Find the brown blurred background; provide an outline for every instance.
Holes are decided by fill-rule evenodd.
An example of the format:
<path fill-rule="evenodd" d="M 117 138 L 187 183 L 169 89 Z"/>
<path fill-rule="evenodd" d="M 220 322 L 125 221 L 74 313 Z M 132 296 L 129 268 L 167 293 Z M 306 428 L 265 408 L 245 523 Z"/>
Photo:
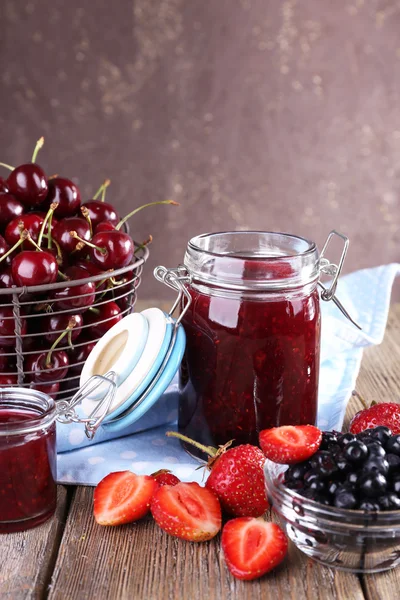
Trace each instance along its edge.
<path fill-rule="evenodd" d="M 89 197 L 107 176 L 113 180 L 106 199 L 115 203 L 122 215 L 144 202 L 174 197 L 182 207 L 157 207 L 141 212 L 130 226 L 137 241 L 154 234 L 151 260 L 139 294 L 141 298 L 171 297 L 169 292 L 153 280 L 151 273 L 156 264 L 175 266 L 181 261 L 188 238 L 205 231 L 254 228 L 287 231 L 308 237 L 322 244 L 329 230 L 335 227 L 352 238 L 346 271 L 400 260 L 400 0 L 288 0 L 8 0 L 0 0 L 0 124 L 1 160 L 12 164 L 29 161 L 35 141 L 43 134 L 47 140 L 38 162 L 49 172 L 73 178 L 81 187 L 84 196 Z"/>

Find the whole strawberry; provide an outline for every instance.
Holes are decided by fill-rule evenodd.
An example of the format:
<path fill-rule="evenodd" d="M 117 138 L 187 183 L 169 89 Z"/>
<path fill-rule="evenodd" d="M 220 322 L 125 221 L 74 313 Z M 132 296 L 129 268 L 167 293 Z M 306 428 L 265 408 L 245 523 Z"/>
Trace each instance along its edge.
<path fill-rule="evenodd" d="M 150 475 L 155 479 L 159 486 L 171 485 L 174 486 L 180 483 L 180 479 L 173 474 L 172 472 L 167 469 L 162 469 Z"/>
<path fill-rule="evenodd" d="M 211 472 L 207 480 L 206 485 L 218 498 L 223 509 L 228 513 L 235 516 L 258 517 L 264 514 L 269 506 L 265 493 L 263 468 L 265 461 L 265 457 L 262 451 L 258 448 L 249 444 L 241 445 L 233 448 L 227 449 L 231 443 L 226 444 L 218 449 L 202 445 L 176 432 L 167 432 L 167 436 L 176 437 L 194 445 L 211 457 L 208 462 L 208 467 Z"/>
<path fill-rule="evenodd" d="M 393 435 L 400 434 L 400 404 L 389 402 L 383 403 L 374 403 L 368 408 L 361 410 L 352 418 L 350 425 L 350 432 L 355 434 L 368 429 L 374 428 L 378 426 L 386 426 L 391 430 Z"/>

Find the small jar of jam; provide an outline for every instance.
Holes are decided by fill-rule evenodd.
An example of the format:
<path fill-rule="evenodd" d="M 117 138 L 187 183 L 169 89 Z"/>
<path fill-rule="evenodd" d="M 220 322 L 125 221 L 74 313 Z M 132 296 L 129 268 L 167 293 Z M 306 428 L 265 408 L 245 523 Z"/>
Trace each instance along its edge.
<path fill-rule="evenodd" d="M 56 485 L 56 405 L 53 399 L 41 392 L 22 388 L 2 388 L 0 392 L 0 533 L 16 532 L 29 529 L 47 520 L 55 511 L 57 494 Z"/>
<path fill-rule="evenodd" d="M 192 298 L 182 319 L 187 338 L 185 355 L 180 372 L 179 432 L 203 444 L 216 446 L 229 442 L 258 444 L 258 434 L 262 429 L 288 424 L 312 424 L 316 423 L 320 345 L 320 300 L 317 287 L 320 271 L 320 256 L 315 243 L 293 235 L 279 233 L 240 231 L 200 235 L 189 242 L 184 261 L 189 281 L 186 286 Z M 196 453 L 192 447 L 187 446 L 188 452 Z"/>

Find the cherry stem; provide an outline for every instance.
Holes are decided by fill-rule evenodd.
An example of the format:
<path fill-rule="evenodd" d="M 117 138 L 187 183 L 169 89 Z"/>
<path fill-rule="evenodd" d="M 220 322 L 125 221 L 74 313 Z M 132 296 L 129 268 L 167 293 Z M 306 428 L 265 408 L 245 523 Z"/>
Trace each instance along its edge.
<path fill-rule="evenodd" d="M 54 174 L 48 177 L 48 181 L 49 181 L 58 177 L 59 176 L 58 174 Z"/>
<path fill-rule="evenodd" d="M 96 283 L 96 289 L 100 288 L 102 285 L 106 283 L 109 284 L 109 282 L 112 282 L 113 277 L 108 277 Z M 108 271 L 110 272 L 114 271 L 112 270 Z M 109 287 L 109 285 L 106 286 Z"/>
<path fill-rule="evenodd" d="M 53 202 L 50 206 L 48 211 L 42 224 L 38 238 L 38 244 L 40 248 L 41 244 L 44 233 L 45 228 L 48 221 L 50 217 L 54 212 L 58 206 L 60 204 L 57 202 Z"/>
<path fill-rule="evenodd" d="M 53 239 L 52 241 L 53 241 L 56 247 L 57 251 L 57 261 L 60 263 L 58 264 L 62 264 L 63 260 L 62 259 L 62 253 L 61 248 L 57 241 Z M 44 236 L 43 237 L 48 240 L 52 237 L 47 234 L 44 234 Z M 48 246 L 48 249 L 51 249 L 51 247 Z"/>
<path fill-rule="evenodd" d="M 136 253 L 138 250 L 143 249 L 148 245 L 152 243 L 153 239 L 152 235 L 150 234 L 147 240 L 146 240 L 140 244 L 138 244 L 134 252 Z"/>
<path fill-rule="evenodd" d="M 217 455 L 218 449 L 214 447 L 210 446 L 206 446 L 197 442 L 186 436 L 177 432 L 173 431 L 169 431 L 165 433 L 167 437 L 174 437 L 181 440 L 186 442 L 194 446 L 210 456 L 210 457 L 214 457 Z"/>
<path fill-rule="evenodd" d="M 49 216 L 48 223 L 48 227 L 47 244 L 47 248 L 50 249 L 52 248 L 52 242 L 56 240 L 52 240 L 51 230 L 52 226 L 53 211 Z M 61 255 L 61 251 L 60 249 L 60 253 Z"/>
<path fill-rule="evenodd" d="M 64 273 L 59 270 L 58 271 L 58 275 L 65 281 L 70 279 L 64 274 Z"/>
<path fill-rule="evenodd" d="M 107 178 L 97 191 L 93 197 L 93 200 L 95 200 L 102 194 L 103 190 L 109 186 L 111 182 L 111 180 Z M 102 197 L 102 201 L 104 201 L 104 200 Z"/>
<path fill-rule="evenodd" d="M 5 163 L 1 162 L 0 161 L 0 166 L 2 166 L 12 171 L 16 168 L 14 167 L 13 167 Z"/>
<path fill-rule="evenodd" d="M 49 368 L 51 364 L 51 359 L 52 353 L 58 344 L 64 337 L 66 335 L 74 328 L 76 324 L 76 320 L 75 317 L 71 317 L 68 324 L 67 329 L 60 334 L 51 347 L 46 357 L 45 364 L 46 368 Z"/>
<path fill-rule="evenodd" d="M 97 315 L 101 314 L 100 313 L 100 309 L 93 307 L 89 307 L 88 310 Z"/>
<path fill-rule="evenodd" d="M 14 244 L 14 246 L 9 249 L 6 253 L 1 256 L 0 261 L 1 262 L 16 250 L 29 236 L 29 234 L 28 230 L 24 229 L 21 233 L 20 235 L 20 239 Z"/>
<path fill-rule="evenodd" d="M 90 247 L 90 248 L 98 250 L 101 254 L 105 255 L 107 252 L 106 248 L 102 248 L 90 242 L 79 237 L 76 231 L 69 231 L 70 235 L 81 243 Z"/>
<path fill-rule="evenodd" d="M 38 251 L 43 252 L 43 250 L 33 239 L 29 233 L 26 239 L 35 247 Z"/>
<path fill-rule="evenodd" d="M 358 399 L 361 403 L 365 409 L 368 409 L 369 407 L 366 401 L 362 395 L 358 392 L 355 390 L 353 390 L 352 395 Z"/>
<path fill-rule="evenodd" d="M 93 231 L 92 222 L 89 214 L 89 210 L 85 206 L 81 206 L 81 209 L 80 209 L 83 216 L 87 222 L 89 226 L 90 232 L 90 237 L 93 237 Z"/>
<path fill-rule="evenodd" d="M 36 162 L 37 155 L 40 149 L 43 147 L 44 143 L 44 137 L 42 136 L 37 142 L 33 153 L 31 162 L 34 163 Z"/>
<path fill-rule="evenodd" d="M 164 204 L 179 206 L 179 203 L 172 200 L 165 200 L 163 201 L 158 201 L 145 204 L 137 208 L 127 215 L 116 225 L 115 230 L 119 230 L 126 221 L 141 210 L 147 207 Z"/>

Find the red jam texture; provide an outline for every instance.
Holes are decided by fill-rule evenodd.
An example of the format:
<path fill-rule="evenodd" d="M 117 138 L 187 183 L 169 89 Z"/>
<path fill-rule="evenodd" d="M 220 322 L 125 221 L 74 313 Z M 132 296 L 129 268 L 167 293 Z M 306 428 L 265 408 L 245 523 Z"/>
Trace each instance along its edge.
<path fill-rule="evenodd" d="M 235 444 L 249 443 L 258 445 L 258 433 L 265 428 L 282 425 L 314 424 L 316 420 L 319 365 L 320 321 L 319 295 L 316 289 L 308 295 L 301 294 L 285 299 L 282 295 L 270 301 L 206 295 L 191 288 L 192 302 L 183 320 L 187 338 L 186 351 L 180 374 L 180 390 L 179 431 L 203 444 L 217 446 L 233 439 Z"/>
<path fill-rule="evenodd" d="M 56 455 L 55 446 L 56 432 L 54 423 L 45 430 L 41 429 L 33 433 L 18 434 L 12 433 L 18 422 L 22 425 L 33 418 L 37 418 L 38 414 L 32 411 L 4 408 L 0 408 L 0 427 L 3 428 L 5 424 L 10 423 L 10 435 L 0 437 L 0 533 L 22 531 L 33 527 L 45 521 L 54 513 L 56 505 Z"/>

